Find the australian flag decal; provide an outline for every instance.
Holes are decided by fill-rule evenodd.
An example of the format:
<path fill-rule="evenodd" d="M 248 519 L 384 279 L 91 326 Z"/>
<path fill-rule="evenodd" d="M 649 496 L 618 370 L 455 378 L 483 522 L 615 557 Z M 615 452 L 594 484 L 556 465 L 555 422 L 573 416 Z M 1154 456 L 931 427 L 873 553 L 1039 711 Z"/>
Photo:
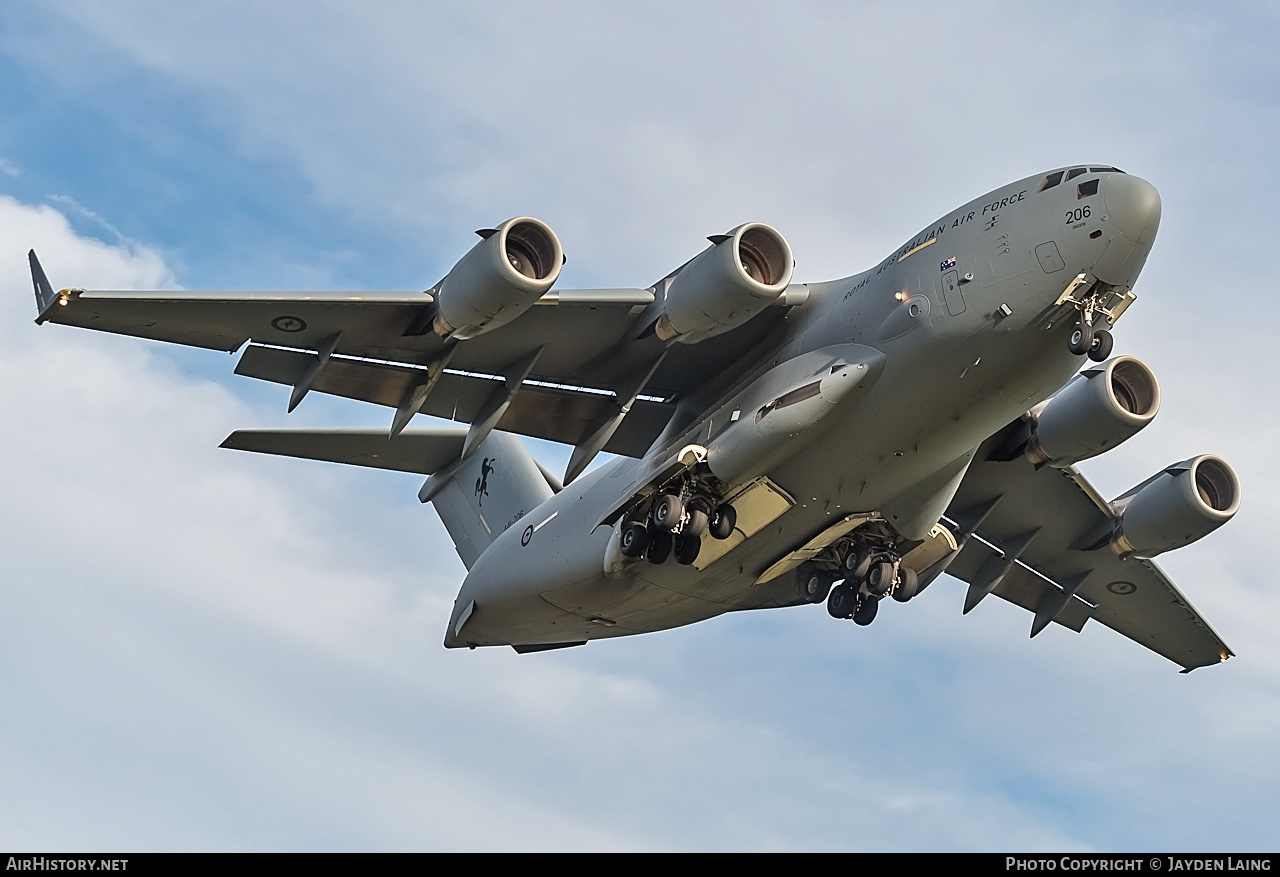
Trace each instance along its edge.
<path fill-rule="evenodd" d="M 955 267 L 957 262 L 956 257 L 951 257 L 940 262 L 940 271 L 944 272 Z"/>

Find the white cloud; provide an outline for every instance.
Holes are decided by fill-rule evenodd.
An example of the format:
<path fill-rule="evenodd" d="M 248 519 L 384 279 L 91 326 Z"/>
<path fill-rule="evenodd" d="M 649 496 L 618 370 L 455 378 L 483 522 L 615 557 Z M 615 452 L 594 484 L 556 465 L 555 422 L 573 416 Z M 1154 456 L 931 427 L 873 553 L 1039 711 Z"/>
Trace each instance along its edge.
<path fill-rule="evenodd" d="M 135 248 L 139 246 L 137 242 L 129 240 L 120 230 L 97 213 L 85 207 L 68 195 L 53 194 L 47 199 L 54 204 L 60 205 L 76 215 L 88 221 L 92 224 L 108 232 L 116 243 L 127 245 Z"/>

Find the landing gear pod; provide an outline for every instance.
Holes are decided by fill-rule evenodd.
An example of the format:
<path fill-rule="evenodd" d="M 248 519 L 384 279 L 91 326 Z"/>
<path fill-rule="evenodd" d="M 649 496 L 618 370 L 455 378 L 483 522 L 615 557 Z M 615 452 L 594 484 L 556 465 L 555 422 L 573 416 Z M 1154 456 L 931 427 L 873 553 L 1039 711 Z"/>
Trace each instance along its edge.
<path fill-rule="evenodd" d="M 693 343 L 735 328 L 762 311 L 780 296 L 790 282 L 794 265 L 793 255 L 788 243 L 776 230 L 762 223 L 747 223 L 726 234 L 711 237 L 712 246 L 705 250 L 678 272 L 667 289 L 663 310 L 655 327 L 655 333 L 664 341 L 675 339 L 683 343 Z"/>
<path fill-rule="evenodd" d="M 1232 518 L 1239 507 L 1240 489 L 1236 474 L 1223 459 L 1211 455 L 1202 455 L 1170 467 L 1115 501 L 1112 507 L 1117 516 L 1117 525 L 1111 540 L 1112 549 L 1122 555 L 1134 554 L 1149 557 L 1190 544 L 1209 534 Z"/>
<path fill-rule="evenodd" d="M 549 290 L 558 278 L 564 259 L 562 248 L 557 236 L 545 223 L 531 217 L 516 217 L 495 228 L 478 231 L 483 240 L 464 256 L 434 290 L 438 309 L 432 328 L 440 335 L 461 339 L 472 338 L 505 324 L 519 316 Z"/>

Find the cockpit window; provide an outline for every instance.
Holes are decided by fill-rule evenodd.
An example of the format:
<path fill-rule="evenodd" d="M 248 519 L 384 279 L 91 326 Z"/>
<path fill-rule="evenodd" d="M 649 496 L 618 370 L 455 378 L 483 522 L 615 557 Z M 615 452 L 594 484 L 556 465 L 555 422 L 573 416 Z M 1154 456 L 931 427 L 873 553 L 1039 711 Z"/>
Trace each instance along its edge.
<path fill-rule="evenodd" d="M 1114 167 L 1092 167 L 1087 170 L 1091 173 L 1126 173 L 1123 171 Z"/>
<path fill-rule="evenodd" d="M 1082 199 L 1097 194 L 1099 185 L 1099 179 L 1095 178 L 1077 185 L 1077 198 Z"/>
<path fill-rule="evenodd" d="M 1063 178 L 1064 172 L 1059 171 L 1046 176 L 1041 185 L 1037 191 L 1043 191 L 1056 186 L 1060 184 Z"/>
<path fill-rule="evenodd" d="M 1081 167 L 1072 169 L 1067 173 L 1066 178 L 1068 181 L 1087 172 L 1086 168 Z"/>

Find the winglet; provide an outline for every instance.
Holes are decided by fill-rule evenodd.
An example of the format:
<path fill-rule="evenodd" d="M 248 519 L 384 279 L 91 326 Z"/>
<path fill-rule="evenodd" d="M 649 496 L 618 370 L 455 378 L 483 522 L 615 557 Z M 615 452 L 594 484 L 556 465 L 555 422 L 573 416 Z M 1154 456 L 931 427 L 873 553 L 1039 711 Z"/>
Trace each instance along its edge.
<path fill-rule="evenodd" d="M 35 323 L 41 324 L 47 319 L 50 309 L 55 306 L 59 298 L 52 288 L 33 248 L 29 253 L 29 259 L 34 289 L 38 307 L 38 316 Z"/>

